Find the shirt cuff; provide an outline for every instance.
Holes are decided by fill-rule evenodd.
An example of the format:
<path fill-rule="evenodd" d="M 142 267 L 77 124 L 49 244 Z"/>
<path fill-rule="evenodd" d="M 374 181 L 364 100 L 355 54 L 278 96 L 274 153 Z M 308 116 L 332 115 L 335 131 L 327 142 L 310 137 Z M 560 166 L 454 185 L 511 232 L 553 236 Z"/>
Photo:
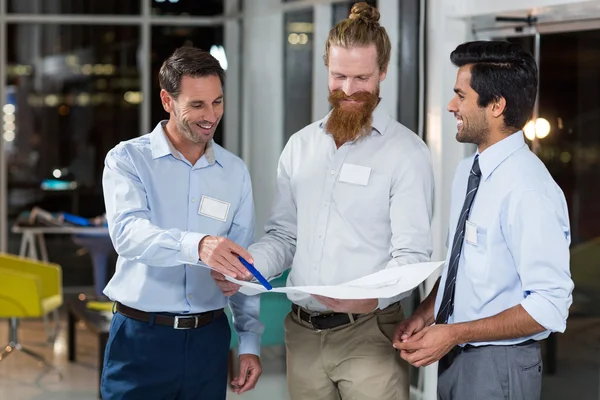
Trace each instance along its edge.
<path fill-rule="evenodd" d="M 238 334 L 239 340 L 239 354 L 252 354 L 260 357 L 260 336 L 250 332 L 245 332 Z"/>
<path fill-rule="evenodd" d="M 538 293 L 530 293 L 521 303 L 521 305 L 530 316 L 539 324 L 551 332 L 564 332 L 566 328 L 566 320 L 568 314 L 563 316 L 560 312 L 557 307 Z"/>
<path fill-rule="evenodd" d="M 192 264 L 198 264 L 200 260 L 199 259 L 199 244 L 202 239 L 209 235 L 193 232 L 186 232 L 181 242 L 181 246 L 180 250 L 182 258 L 181 262 Z"/>

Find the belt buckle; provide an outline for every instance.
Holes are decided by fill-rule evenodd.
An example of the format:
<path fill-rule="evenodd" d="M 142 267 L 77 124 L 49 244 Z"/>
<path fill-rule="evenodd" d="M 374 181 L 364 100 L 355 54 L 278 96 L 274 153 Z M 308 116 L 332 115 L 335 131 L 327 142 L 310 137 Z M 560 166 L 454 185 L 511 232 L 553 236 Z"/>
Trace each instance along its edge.
<path fill-rule="evenodd" d="M 173 328 L 176 329 L 188 329 L 197 328 L 198 326 L 198 316 L 175 316 L 174 319 L 174 323 Z M 189 319 L 191 318 L 195 319 L 194 320 L 194 326 L 192 327 L 180 327 L 179 325 L 179 321 L 182 320 Z"/>
<path fill-rule="evenodd" d="M 318 316 L 318 314 L 316 314 L 310 313 L 309 316 L 308 321 L 309 323 L 312 327 L 315 332 L 321 332 L 322 330 L 315 327 L 314 323 L 312 321 L 312 317 L 314 316 Z"/>

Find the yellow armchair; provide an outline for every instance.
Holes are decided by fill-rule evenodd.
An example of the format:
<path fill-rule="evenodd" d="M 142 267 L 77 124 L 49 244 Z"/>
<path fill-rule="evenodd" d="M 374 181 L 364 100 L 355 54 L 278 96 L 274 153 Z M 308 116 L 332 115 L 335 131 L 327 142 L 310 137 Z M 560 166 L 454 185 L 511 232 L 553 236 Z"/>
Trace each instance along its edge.
<path fill-rule="evenodd" d="M 56 313 L 63 302 L 62 283 L 62 272 L 60 266 L 0 253 L 0 318 L 10 318 L 10 332 L 9 343 L 4 348 L 0 356 L 0 361 L 16 350 L 23 352 L 41 362 L 49 369 L 53 369 L 60 374 L 54 367 L 46 362 L 43 357 L 23 347 L 18 339 L 18 327 L 20 319 L 27 318 L 45 317 L 50 312 Z"/>
<path fill-rule="evenodd" d="M 50 264 L 5 254 L 0 254 L 0 318 L 30 318 L 41 317 L 61 306 L 63 302 L 62 285 L 62 270 L 57 264 Z"/>

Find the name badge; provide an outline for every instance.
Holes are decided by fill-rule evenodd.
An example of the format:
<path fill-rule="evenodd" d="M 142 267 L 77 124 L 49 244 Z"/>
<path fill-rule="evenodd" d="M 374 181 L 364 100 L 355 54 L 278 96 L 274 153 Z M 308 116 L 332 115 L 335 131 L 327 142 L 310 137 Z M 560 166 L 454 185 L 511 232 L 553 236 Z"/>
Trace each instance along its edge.
<path fill-rule="evenodd" d="M 369 181 L 371 171 L 370 167 L 361 166 L 357 165 L 344 163 L 342 166 L 339 176 L 339 181 L 347 183 L 360 185 L 367 186 Z"/>
<path fill-rule="evenodd" d="M 465 232 L 465 239 L 467 243 L 477 246 L 478 242 L 477 241 L 477 226 L 473 223 L 469 221 L 466 221 Z"/>
<path fill-rule="evenodd" d="M 230 208 L 230 203 L 219 200 L 205 196 L 202 196 L 198 212 L 198 214 L 224 222 L 227 220 L 227 216 Z"/>

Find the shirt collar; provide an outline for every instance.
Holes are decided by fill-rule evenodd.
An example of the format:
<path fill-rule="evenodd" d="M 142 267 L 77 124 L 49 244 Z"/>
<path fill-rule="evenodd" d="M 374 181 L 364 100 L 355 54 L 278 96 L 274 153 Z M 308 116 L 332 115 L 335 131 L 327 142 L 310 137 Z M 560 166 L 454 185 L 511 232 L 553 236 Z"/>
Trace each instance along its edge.
<path fill-rule="evenodd" d="M 522 131 L 517 131 L 517 132 L 496 143 L 485 150 L 481 153 L 477 152 L 479 156 L 479 163 L 482 174 L 482 179 L 486 180 L 498 166 L 512 154 L 527 144 L 525 144 L 524 136 Z"/>
<path fill-rule="evenodd" d="M 380 99 L 379 103 L 374 110 L 372 115 L 373 119 L 372 124 L 372 129 L 377 132 L 381 135 L 384 135 L 390 119 L 390 117 Z M 327 116 L 323 118 L 319 124 L 320 129 L 324 129 L 326 123 L 331 114 L 331 110 L 327 115 Z"/>
<path fill-rule="evenodd" d="M 183 158 L 181 154 L 174 146 L 168 138 L 164 130 L 164 127 L 168 121 L 164 120 L 157 124 L 157 125 L 150 135 L 152 154 L 153 160 L 170 154 L 177 159 L 182 160 Z M 204 155 L 210 165 L 214 164 L 217 160 L 215 147 L 212 139 L 206 146 Z"/>

